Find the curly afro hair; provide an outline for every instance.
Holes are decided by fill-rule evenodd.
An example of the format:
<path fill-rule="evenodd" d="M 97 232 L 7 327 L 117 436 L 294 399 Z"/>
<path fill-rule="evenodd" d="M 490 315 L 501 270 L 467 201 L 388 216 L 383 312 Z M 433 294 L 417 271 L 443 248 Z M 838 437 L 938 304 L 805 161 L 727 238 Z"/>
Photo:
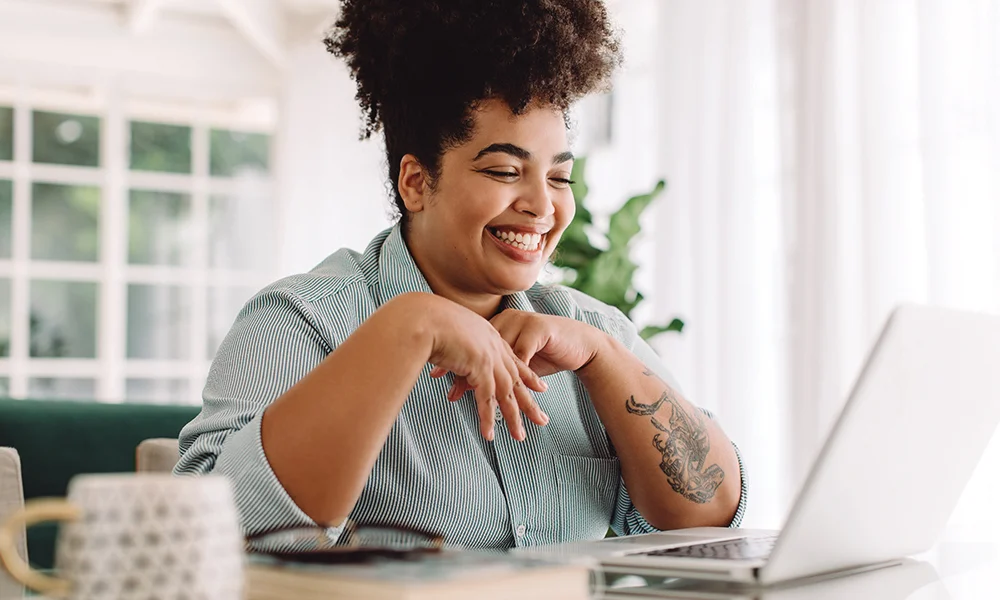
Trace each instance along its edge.
<path fill-rule="evenodd" d="M 343 0 L 340 16 L 324 40 L 327 50 L 346 62 L 357 85 L 357 97 L 364 116 L 362 140 L 380 130 L 384 132 L 390 184 L 394 192 L 395 207 L 404 220 L 407 213 L 397 188 L 400 162 L 404 154 L 413 154 L 429 173 L 431 186 L 439 176 L 442 153 L 468 140 L 473 132 L 473 112 L 480 101 L 502 99 L 514 114 L 521 114 L 532 102 L 564 111 L 579 98 L 609 86 L 611 76 L 622 60 L 619 42 L 602 0 Z"/>

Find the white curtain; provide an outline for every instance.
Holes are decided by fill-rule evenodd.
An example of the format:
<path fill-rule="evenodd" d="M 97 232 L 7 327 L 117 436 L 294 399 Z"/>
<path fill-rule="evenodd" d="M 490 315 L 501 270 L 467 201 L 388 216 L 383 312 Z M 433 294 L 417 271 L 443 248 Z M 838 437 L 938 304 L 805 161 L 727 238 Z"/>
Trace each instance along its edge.
<path fill-rule="evenodd" d="M 1000 312 L 1000 0 L 674 0 L 658 5 L 656 145 L 658 162 L 671 187 L 656 211 L 647 260 L 655 263 L 654 316 L 684 315 L 689 327 L 683 336 L 662 339 L 658 346 L 694 401 L 718 411 L 730 435 L 741 445 L 751 469 L 750 525 L 778 526 L 819 445 L 842 404 L 874 338 L 894 305 L 908 301 Z M 1000 487 L 989 480 L 1000 471 L 1000 439 L 982 464 L 955 521 L 971 521 L 1000 500 Z"/>

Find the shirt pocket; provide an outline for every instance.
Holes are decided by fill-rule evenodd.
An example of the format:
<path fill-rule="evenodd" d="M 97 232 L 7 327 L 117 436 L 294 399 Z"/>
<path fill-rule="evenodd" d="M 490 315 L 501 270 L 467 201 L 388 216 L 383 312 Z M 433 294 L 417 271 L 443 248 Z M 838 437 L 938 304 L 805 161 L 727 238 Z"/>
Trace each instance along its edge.
<path fill-rule="evenodd" d="M 620 480 L 620 463 L 618 458 L 602 458 L 556 454 L 554 458 L 557 483 L 560 521 L 560 541 L 565 542 L 600 539 L 605 537 L 614 511 Z"/>

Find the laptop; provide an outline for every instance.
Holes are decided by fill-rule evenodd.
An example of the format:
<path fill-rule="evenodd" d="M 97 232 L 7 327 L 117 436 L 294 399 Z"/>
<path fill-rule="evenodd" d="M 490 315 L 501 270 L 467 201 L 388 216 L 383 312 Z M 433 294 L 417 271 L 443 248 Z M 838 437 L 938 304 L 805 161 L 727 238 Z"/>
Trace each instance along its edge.
<path fill-rule="evenodd" d="M 729 582 L 707 581 L 682 578 L 668 578 L 661 581 L 643 581 L 629 575 L 626 580 L 594 581 L 594 596 L 603 600 L 636 600 L 656 598 L 668 598 L 672 600 L 841 600 L 846 599 L 911 600 L 919 589 L 921 598 L 950 598 L 935 567 L 929 562 L 905 559 L 902 564 L 889 568 L 877 569 L 847 577 L 821 577 L 762 587 Z M 605 579 L 611 578 L 605 573 Z"/>
<path fill-rule="evenodd" d="M 794 579 L 868 570 L 902 562 L 903 558 L 928 550 L 938 539 L 1000 420 L 1000 317 L 946 309 L 906 305 L 896 309 L 888 319 L 848 399 L 822 447 L 780 531 L 718 528 L 699 528 L 522 549 L 517 552 L 569 559 L 588 559 L 599 562 L 603 571 L 768 585 Z"/>

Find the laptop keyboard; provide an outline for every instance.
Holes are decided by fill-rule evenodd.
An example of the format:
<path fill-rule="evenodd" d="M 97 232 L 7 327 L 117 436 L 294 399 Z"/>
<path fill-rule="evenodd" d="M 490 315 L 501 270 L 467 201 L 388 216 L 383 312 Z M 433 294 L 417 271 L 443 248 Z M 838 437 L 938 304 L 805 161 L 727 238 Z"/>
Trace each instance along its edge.
<path fill-rule="evenodd" d="M 652 556 L 707 558 L 730 560 L 741 560 L 766 558 L 773 548 L 778 536 L 774 535 L 750 537 L 671 548 L 637 553 L 637 555 Z"/>

